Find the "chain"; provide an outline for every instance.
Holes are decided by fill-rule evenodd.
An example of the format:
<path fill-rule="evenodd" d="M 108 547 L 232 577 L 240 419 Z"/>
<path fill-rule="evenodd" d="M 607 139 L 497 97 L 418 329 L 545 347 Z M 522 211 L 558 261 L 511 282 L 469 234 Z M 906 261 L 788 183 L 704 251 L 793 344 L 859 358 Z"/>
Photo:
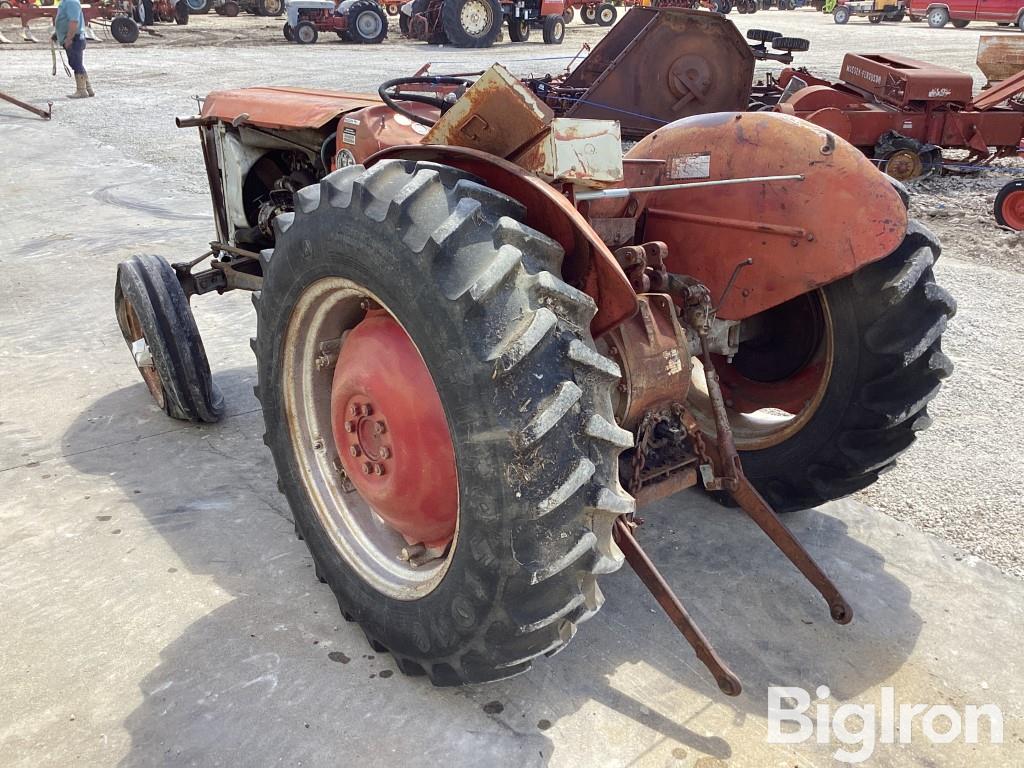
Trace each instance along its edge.
<path fill-rule="evenodd" d="M 655 422 L 660 418 L 659 414 L 652 412 L 647 412 L 637 430 L 637 440 L 632 463 L 632 476 L 629 491 L 634 496 L 638 493 L 642 485 L 641 475 L 646 462 L 646 451 Z"/>
<path fill-rule="evenodd" d="M 699 467 L 702 478 L 706 485 L 709 480 L 714 480 L 714 463 L 708 451 L 703 433 L 693 416 L 680 406 L 680 419 L 692 441 L 699 461 Z"/>

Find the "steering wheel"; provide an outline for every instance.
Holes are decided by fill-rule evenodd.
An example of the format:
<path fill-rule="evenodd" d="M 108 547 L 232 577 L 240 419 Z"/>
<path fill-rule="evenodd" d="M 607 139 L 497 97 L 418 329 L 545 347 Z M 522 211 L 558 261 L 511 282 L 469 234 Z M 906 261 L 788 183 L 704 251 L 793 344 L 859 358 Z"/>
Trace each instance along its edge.
<path fill-rule="evenodd" d="M 464 78 L 444 76 L 416 76 L 388 80 L 379 86 L 378 94 L 384 104 L 397 113 L 421 125 L 431 127 L 437 122 L 400 106 L 397 102 L 413 102 L 437 107 L 443 115 L 453 102 L 443 97 L 430 95 L 420 92 L 403 91 L 401 86 L 412 85 L 424 85 L 471 86 L 474 82 Z"/>

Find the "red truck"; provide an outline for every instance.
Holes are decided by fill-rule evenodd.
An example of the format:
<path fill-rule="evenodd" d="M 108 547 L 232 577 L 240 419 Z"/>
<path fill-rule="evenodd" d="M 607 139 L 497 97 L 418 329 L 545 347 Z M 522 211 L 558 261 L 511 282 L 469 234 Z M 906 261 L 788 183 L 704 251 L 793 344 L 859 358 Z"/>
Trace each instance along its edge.
<path fill-rule="evenodd" d="M 909 9 L 912 20 L 925 19 L 931 28 L 940 28 L 949 23 L 958 28 L 964 28 L 972 21 L 981 21 L 994 22 L 1002 26 L 1016 25 L 1024 32 L 1024 0 L 942 0 L 938 3 L 934 0 L 910 0 Z"/>

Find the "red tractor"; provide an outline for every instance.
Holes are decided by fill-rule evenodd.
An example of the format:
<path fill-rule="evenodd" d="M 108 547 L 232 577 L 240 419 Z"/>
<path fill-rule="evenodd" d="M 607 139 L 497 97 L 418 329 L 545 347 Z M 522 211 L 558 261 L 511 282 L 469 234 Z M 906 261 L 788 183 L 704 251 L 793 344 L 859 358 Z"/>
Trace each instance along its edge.
<path fill-rule="evenodd" d="M 172 265 L 155 256 L 137 256 L 119 265 L 115 293 L 116 316 L 139 371 L 159 406 L 173 417 L 213 423 L 224 411 L 189 304 L 193 296 L 251 290 L 258 317 L 254 349 L 268 446 L 300 536 L 347 619 L 359 623 L 375 650 L 391 652 L 401 670 L 443 685 L 491 681 L 516 674 L 563 648 L 604 602 L 598 579 L 629 561 L 728 695 L 738 694 L 741 684 L 701 635 L 637 542 L 635 509 L 697 484 L 739 505 L 823 595 L 833 621 L 849 623 L 853 609 L 776 515 L 847 495 L 872 484 L 930 423 L 927 406 L 952 368 L 940 340 L 956 304 L 932 277 L 940 246 L 928 229 L 908 218 L 906 200 L 860 151 L 816 125 L 775 113 L 719 113 L 685 117 L 657 129 L 623 154 L 617 122 L 560 116 L 497 64 L 480 77 L 422 76 L 388 81 L 373 95 L 260 86 L 210 93 L 199 115 L 177 121 L 198 131 L 212 196 L 217 236 L 199 257 Z"/>
<path fill-rule="evenodd" d="M 314 44 L 321 32 L 334 33 L 344 40 L 358 43 L 373 44 L 382 42 L 387 35 L 388 21 L 383 8 L 376 0 L 346 0 L 336 3 L 331 0 L 286 0 L 285 5 L 287 20 L 283 28 L 285 40 L 302 44 Z"/>

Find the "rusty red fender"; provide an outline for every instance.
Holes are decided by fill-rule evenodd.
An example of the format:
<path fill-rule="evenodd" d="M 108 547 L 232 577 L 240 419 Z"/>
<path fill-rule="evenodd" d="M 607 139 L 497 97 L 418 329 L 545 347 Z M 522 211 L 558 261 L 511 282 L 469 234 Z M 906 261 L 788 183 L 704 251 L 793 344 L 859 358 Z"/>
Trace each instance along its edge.
<path fill-rule="evenodd" d="M 639 241 L 663 240 L 668 246 L 667 267 L 673 272 L 691 275 L 707 285 L 717 302 L 739 262 L 752 257 L 752 265 L 741 270 L 718 313 L 723 319 L 743 319 L 846 276 L 896 250 L 905 235 L 908 215 L 897 191 L 860 151 L 824 128 L 784 115 L 769 113 L 719 113 L 682 119 L 652 133 L 629 151 L 626 159 L 646 158 L 665 161 L 658 184 L 777 175 L 802 174 L 805 180 L 666 191 L 641 195 Z M 591 215 L 617 215 L 595 209 Z"/>

